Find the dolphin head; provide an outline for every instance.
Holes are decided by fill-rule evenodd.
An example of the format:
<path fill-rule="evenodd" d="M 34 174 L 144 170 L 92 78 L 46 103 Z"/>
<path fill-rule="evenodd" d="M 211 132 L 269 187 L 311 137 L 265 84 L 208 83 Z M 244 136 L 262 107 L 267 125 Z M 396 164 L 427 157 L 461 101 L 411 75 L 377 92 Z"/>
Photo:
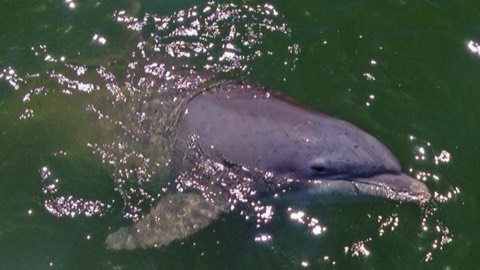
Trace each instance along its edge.
<path fill-rule="evenodd" d="M 253 85 L 227 82 L 218 85 L 195 96 L 188 103 L 177 136 L 179 145 L 188 150 L 188 137 L 194 133 L 197 137 L 196 143 L 202 148 L 202 153 L 214 159 L 226 159 L 232 163 L 271 172 L 280 179 L 294 179 L 300 189 L 317 194 L 340 194 L 356 197 L 368 197 L 385 198 L 401 201 L 423 202 L 430 198 L 430 193 L 424 184 L 403 174 L 398 161 L 380 141 L 354 125 L 336 118 L 303 107 L 281 96 L 274 94 L 265 95 L 265 91 Z"/>
<path fill-rule="evenodd" d="M 350 124 L 340 120 L 333 121 L 328 119 L 319 124 L 311 126 L 314 134 L 321 134 L 308 139 L 301 139 L 296 145 L 304 149 L 300 152 L 304 153 L 304 160 L 300 160 L 305 167 L 301 169 L 299 176 L 307 178 L 316 177 L 320 177 L 332 179 L 351 179 L 383 173 L 401 173 L 401 168 L 399 162 L 385 146 L 372 136 Z"/>
<path fill-rule="evenodd" d="M 296 154 L 294 159 L 290 159 L 292 163 L 288 167 L 290 171 L 284 171 L 285 174 L 297 179 L 301 179 L 300 183 L 306 187 L 309 193 L 319 195 L 326 195 L 374 198 L 384 198 L 396 201 L 401 201 L 417 203 L 423 203 L 430 200 L 431 194 L 425 184 L 407 175 L 402 173 L 400 164 L 388 148 L 375 138 L 357 127 L 344 121 L 322 115 L 315 121 L 307 121 L 291 133 L 289 137 L 296 138 L 295 149 Z"/>

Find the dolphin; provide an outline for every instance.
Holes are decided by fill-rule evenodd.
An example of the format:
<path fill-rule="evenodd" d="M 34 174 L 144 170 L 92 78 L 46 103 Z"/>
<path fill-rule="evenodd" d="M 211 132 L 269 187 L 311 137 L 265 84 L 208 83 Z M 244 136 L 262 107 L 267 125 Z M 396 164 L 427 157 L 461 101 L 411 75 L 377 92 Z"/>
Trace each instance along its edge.
<path fill-rule="evenodd" d="M 241 171 L 263 172 L 266 177 L 236 178 L 230 184 L 226 175 L 204 181 L 192 192 L 176 192 L 161 199 L 156 207 L 131 227 L 123 227 L 108 236 L 106 242 L 108 249 L 127 249 L 157 247 L 166 245 L 173 241 L 185 238 L 207 226 L 223 214 L 230 212 L 242 198 L 229 196 L 239 190 L 249 190 L 242 194 L 248 197 L 274 193 L 283 190 L 295 191 L 321 198 L 333 197 L 355 199 L 364 198 L 381 199 L 418 204 L 423 204 L 430 200 L 431 194 L 425 184 L 403 173 L 400 164 L 388 148 L 375 138 L 352 124 L 299 105 L 292 100 L 262 86 L 242 81 L 222 81 L 193 94 L 186 102 L 176 128 L 174 142 L 179 164 L 186 160 L 192 151 L 196 152 L 195 158 L 212 161 L 215 166 L 239 167 Z M 191 178 L 187 177 L 179 182 L 190 183 Z M 240 179 L 249 179 L 245 185 Z"/>

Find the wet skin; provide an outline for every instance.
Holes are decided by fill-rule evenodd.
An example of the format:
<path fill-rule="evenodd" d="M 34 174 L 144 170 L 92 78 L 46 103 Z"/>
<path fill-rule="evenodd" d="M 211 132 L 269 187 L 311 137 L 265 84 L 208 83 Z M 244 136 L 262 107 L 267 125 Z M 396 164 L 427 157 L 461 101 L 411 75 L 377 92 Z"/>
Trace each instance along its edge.
<path fill-rule="evenodd" d="M 106 242 L 108 249 L 128 249 L 158 247 L 167 245 L 173 241 L 185 238 L 206 227 L 221 215 L 230 212 L 237 201 L 228 194 L 233 194 L 231 187 L 241 186 L 250 191 L 243 195 L 262 195 L 282 190 L 295 191 L 303 197 L 330 200 L 382 199 L 420 204 L 430 201 L 431 195 L 425 184 L 403 173 L 398 161 L 381 142 L 352 124 L 300 106 L 291 101 L 260 86 L 243 82 L 232 82 L 224 81 L 198 92 L 185 102 L 183 113 L 179 119 L 174 140 L 178 164 L 185 164 L 186 157 L 193 151 L 200 154 L 199 160 L 210 160 L 221 166 L 235 166 L 258 172 L 267 172 L 271 177 L 249 177 L 254 180 L 243 184 L 243 175 L 237 178 L 219 177 L 197 179 L 201 188 L 195 191 L 173 193 L 162 197 L 155 208 L 130 227 L 123 227 L 108 236 Z M 182 178 L 177 178 L 176 183 L 182 185 Z M 179 171 L 188 171 L 188 166 Z"/>
<path fill-rule="evenodd" d="M 207 156 L 218 159 L 224 158 L 233 163 L 271 172 L 276 176 L 296 179 L 295 184 L 311 193 L 384 198 L 399 201 L 406 201 L 420 203 L 429 200 L 430 192 L 424 184 L 402 173 L 399 163 L 390 151 L 378 140 L 352 124 L 300 106 L 275 93 L 256 85 L 239 82 L 222 83 L 195 96 L 187 104 L 177 137 L 177 143 L 185 149 L 189 138 L 193 134 L 197 136 L 198 143 Z"/>

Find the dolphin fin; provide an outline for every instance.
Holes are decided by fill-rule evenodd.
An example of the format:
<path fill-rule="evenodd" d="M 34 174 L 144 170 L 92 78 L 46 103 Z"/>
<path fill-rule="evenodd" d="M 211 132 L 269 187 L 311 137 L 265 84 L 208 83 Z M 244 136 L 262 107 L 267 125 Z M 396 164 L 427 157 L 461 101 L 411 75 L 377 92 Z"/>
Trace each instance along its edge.
<path fill-rule="evenodd" d="M 202 195 L 194 193 L 177 193 L 168 195 L 160 200 L 155 208 L 152 209 L 146 216 L 135 223 L 130 227 L 123 227 L 107 236 L 106 243 L 108 249 L 127 249 L 159 247 L 164 245 L 168 245 L 172 241 L 186 238 L 192 234 L 204 228 L 219 217 L 219 215 L 230 211 L 228 204 L 220 200 L 216 200 L 212 201 L 205 199 Z"/>

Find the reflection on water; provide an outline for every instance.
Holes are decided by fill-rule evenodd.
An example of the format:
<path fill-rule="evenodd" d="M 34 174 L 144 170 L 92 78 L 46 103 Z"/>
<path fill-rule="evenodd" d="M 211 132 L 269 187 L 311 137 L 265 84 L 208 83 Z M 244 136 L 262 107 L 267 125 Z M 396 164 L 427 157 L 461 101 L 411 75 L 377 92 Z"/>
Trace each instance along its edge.
<path fill-rule="evenodd" d="M 433 202 L 425 207 L 421 224 L 422 236 L 430 235 L 433 240 L 430 247 L 426 248 L 426 253 L 423 259 L 426 262 L 433 260 L 435 250 L 441 250 L 447 245 L 451 243 L 453 239 L 453 235 L 448 227 L 443 224 L 438 218 L 439 204 L 448 202 L 452 199 L 459 197 L 460 193 L 459 187 L 452 186 L 448 181 L 441 181 L 441 177 L 439 174 L 423 170 L 410 168 L 409 171 L 416 176 L 417 179 L 426 182 L 435 182 L 433 183 L 447 182 L 446 187 L 436 186 L 437 190 L 433 191 Z M 411 135 L 409 138 L 413 144 L 414 152 L 413 150 L 414 158 L 417 162 L 416 167 L 420 169 L 422 165 L 433 166 L 437 167 L 443 165 L 447 165 L 451 160 L 451 154 L 446 150 L 437 150 L 432 146 L 430 142 L 417 138 Z M 438 191 L 440 187 L 448 189 L 445 191 Z"/>
<path fill-rule="evenodd" d="M 0 74 L 0 79 L 7 81 L 15 90 L 18 90 L 20 87 L 20 83 L 22 83 L 24 81 L 16 72 L 12 67 L 7 67 L 2 70 Z"/>
<path fill-rule="evenodd" d="M 211 2 L 201 9 L 195 6 L 186 10 L 181 10 L 169 16 L 159 16 L 155 14 L 147 14 L 142 18 L 136 18 L 123 11 L 115 12 L 114 19 L 133 32 L 132 36 L 138 36 L 136 43 L 129 45 L 132 50 L 127 64 L 121 74 L 113 74 L 111 65 L 98 66 L 70 63 L 65 56 L 56 56 L 50 53 L 46 45 L 31 46 L 33 54 L 44 61 L 49 67 L 47 71 L 20 76 L 10 67 L 4 69 L 0 78 L 6 80 L 17 91 L 23 83 L 23 102 L 28 106 L 34 102 L 35 96 L 54 95 L 74 96 L 70 102 L 78 102 L 79 95 L 86 104 L 83 111 L 75 112 L 80 116 L 86 113 L 93 114 L 101 128 L 102 139 L 108 143 L 98 143 L 95 138 L 89 138 L 84 144 L 106 164 L 113 166 L 116 189 L 122 196 L 125 206 L 123 212 L 125 218 L 137 220 L 140 216 L 142 209 L 149 208 L 159 195 L 158 190 L 166 192 L 170 183 L 150 184 L 161 168 L 169 167 L 171 160 L 171 134 L 178 119 L 181 106 L 201 85 L 212 81 L 213 76 L 220 73 L 227 74 L 235 72 L 249 74 L 251 61 L 259 57 L 284 58 L 285 72 L 293 68 L 298 52 L 298 46 L 289 41 L 289 29 L 280 19 L 276 10 L 270 5 L 255 6 L 228 4 L 218 4 Z M 56 216 L 90 215 L 103 213 L 116 202 L 105 203 L 81 199 L 73 195 L 62 196 L 58 195 L 62 179 L 51 176 L 49 167 L 46 163 L 40 170 L 44 191 L 48 198 L 45 203 L 46 209 Z M 283 51 L 275 52 L 263 45 L 267 38 L 272 39 L 272 35 L 287 45 Z M 96 32 L 91 41 L 100 46 L 105 45 L 108 40 Z M 21 116 L 21 120 L 34 117 L 36 108 L 28 107 Z M 140 37 L 148 27 L 149 35 L 146 40 Z M 147 189 L 148 184 L 159 188 L 152 191 Z M 91 95 L 86 97 L 80 96 L 80 91 Z M 72 2 L 68 2 L 71 9 L 76 5 Z"/>
<path fill-rule="evenodd" d="M 71 185 L 57 164 L 70 158 L 70 150 L 61 145 L 51 153 L 47 162 L 39 167 L 39 180 L 42 184 L 45 210 L 58 217 L 99 216 L 118 212 L 129 221 L 137 221 L 163 196 L 185 188 L 203 190 L 204 179 L 219 173 L 234 182 L 252 176 L 246 172 L 242 173 L 210 163 L 195 167 L 202 172 L 191 170 L 172 180 L 172 137 L 183 103 L 200 89 L 218 82 L 217 78 L 244 77 L 251 72 L 256 60 L 267 59 L 280 64 L 285 74 L 294 69 L 301 48 L 291 40 L 289 28 L 273 6 L 268 4 L 255 6 L 209 3 L 204 6 L 196 6 L 165 16 L 147 13 L 140 19 L 124 11 L 116 11 L 113 18 L 131 32 L 134 42 L 128 46 L 126 59 L 95 65 L 70 62 L 65 56 L 50 54 L 46 45 L 33 44 L 32 53 L 45 63 L 46 70 L 18 75 L 14 67 L 4 67 L 0 73 L 0 79 L 5 80 L 19 95 L 24 108 L 18 117 L 19 122 L 38 121 L 53 129 L 55 120 L 49 118 L 48 113 L 65 110 L 66 118 L 58 122 L 77 122 L 82 125 L 73 145 L 79 145 L 100 159 L 112 175 L 118 197 L 105 200 L 85 198 L 62 188 Z M 414 158 L 416 162 L 409 171 L 419 179 L 447 191 L 434 191 L 435 202 L 422 209 L 423 218 L 417 222 L 420 245 L 426 262 L 434 259 L 434 251 L 439 250 L 454 240 L 452 233 L 438 218 L 439 205 L 459 196 L 460 188 L 451 186 L 431 167 L 447 165 L 452 158 L 448 150 L 436 151 L 430 143 L 411 137 Z M 278 200 L 263 202 L 248 196 L 253 191 L 242 186 L 232 189 L 236 199 L 248 206 L 241 206 L 239 211 L 245 219 L 254 221 L 258 230 L 252 238 L 259 243 L 275 246 L 275 235 L 268 227 L 280 214 L 289 217 L 292 222 L 303 227 L 310 237 L 318 239 L 337 229 L 323 221 L 321 215 L 309 214 L 306 207 L 289 206 L 284 209 L 277 206 Z M 403 210 L 400 204 L 387 216 L 368 213 L 366 220 L 375 225 L 375 232 L 353 237 L 343 243 L 343 253 L 353 257 L 367 257 L 371 255 L 369 244 L 397 230 L 408 217 L 402 217 Z M 96 32 L 91 41 L 98 46 L 108 45 L 108 38 Z M 318 255 L 328 266 L 337 264 L 331 253 Z M 364 73 L 365 80 L 375 81 L 375 75 Z M 64 1 L 73 10 L 77 4 L 73 1 Z M 470 42 L 468 46 L 473 53 L 478 44 Z M 310 264 L 309 260 L 302 260 L 300 265 L 307 268 Z M 376 98 L 373 94 L 368 97 L 367 106 Z M 274 48 L 269 44 L 273 42 L 278 43 Z M 424 165 L 431 169 L 421 170 Z"/>

